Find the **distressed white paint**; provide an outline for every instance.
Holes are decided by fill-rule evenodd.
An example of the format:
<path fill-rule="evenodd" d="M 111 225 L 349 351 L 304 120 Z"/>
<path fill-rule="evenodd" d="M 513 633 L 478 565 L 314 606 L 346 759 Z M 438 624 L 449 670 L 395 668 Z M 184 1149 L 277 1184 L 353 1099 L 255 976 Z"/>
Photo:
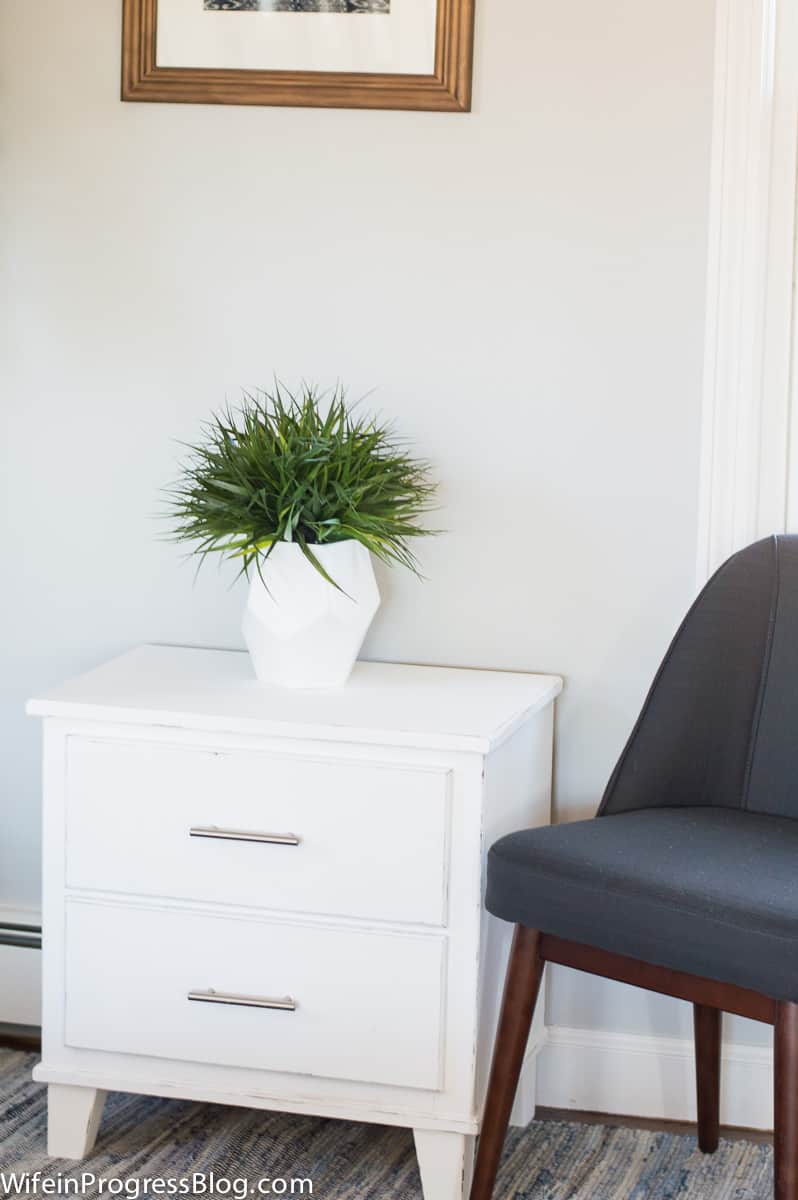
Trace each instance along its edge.
<path fill-rule="evenodd" d="M 562 686 L 557 677 L 360 664 L 353 689 L 298 695 L 285 713 L 275 692 L 251 681 L 244 654 L 156 647 L 130 654 L 30 704 L 45 719 L 44 958 L 43 1058 L 35 1077 L 54 1087 L 54 1138 L 64 1156 L 81 1156 L 90 1142 L 91 1089 L 123 1090 L 405 1125 L 416 1130 L 426 1200 L 461 1200 L 480 1114 L 507 950 L 507 927 L 487 916 L 482 905 L 486 854 L 491 840 L 517 827 L 549 822 L 553 700 Z M 222 825 L 230 832 L 295 834 L 298 846 L 243 842 L 236 847 L 266 867 L 278 851 L 306 886 L 253 887 L 243 858 L 234 870 L 227 841 L 209 840 L 200 870 L 188 830 Z M 190 992 L 291 1002 L 292 1010 L 190 1000 Z M 74 1129 L 66 1122 L 60 1087 L 83 1088 Z M 533 1107 L 535 1031 L 519 1111 Z M 413 895 L 414 865 L 409 861 L 409 838 L 415 840 L 420 895 Z M 171 880 L 164 869 L 163 846 L 177 867 Z M 397 846 L 397 863 L 382 856 L 385 844 Z M 296 826 L 283 829 L 295 799 Z M 378 823 L 362 807 L 367 792 Z M 303 847 L 311 851 L 303 877 Z"/>
<path fill-rule="evenodd" d="M 476 1138 L 469 1135 L 437 1130 L 418 1129 L 413 1132 L 424 1197 L 434 1196 L 442 1200 L 461 1200 L 469 1194 Z"/>
<path fill-rule="evenodd" d="M 296 692 L 256 682 L 246 653 L 198 649 L 175 646 L 141 646 L 29 702 L 26 710 L 32 715 L 91 720 L 121 719 L 134 726 L 166 726 L 170 728 L 337 742 L 347 739 L 370 744 L 484 753 L 501 745 L 529 715 L 546 707 L 559 693 L 563 684 L 559 677 L 511 672 L 479 671 L 360 661 L 346 687 Z"/>
<path fill-rule="evenodd" d="M 104 1091 L 91 1087 L 75 1086 L 55 1083 L 48 1086 L 48 1108 L 47 1153 L 49 1157 L 64 1158 L 81 1158 L 90 1153 L 97 1137 L 106 1095 Z"/>
<path fill-rule="evenodd" d="M 271 909 L 317 912 L 436 925 L 445 923 L 449 872 L 450 778 L 446 769 L 418 769 L 391 761 L 349 762 L 323 754 L 308 760 L 301 741 L 271 753 L 171 742 L 167 734 L 163 741 L 69 737 L 67 819 L 72 836 L 67 849 L 66 875 L 68 886 L 90 891 L 129 892 L 210 902 L 223 895 L 227 903 Z M 292 837 L 298 842 L 261 843 L 197 836 L 214 830 Z M 114 796 L 115 820 L 107 821 L 108 796 Z M 159 831 L 157 839 L 151 837 L 154 817 Z"/>
<path fill-rule="evenodd" d="M 74 899 L 66 903 L 65 1043 L 74 1047 L 439 1091 L 442 1084 L 442 1008 L 447 944 L 439 933 L 374 929 L 286 919 L 284 913 L 269 916 L 207 909 L 178 910 L 162 903 L 144 907 L 127 899 L 123 906 L 101 897 L 91 902 Z M 188 1000 L 189 996 L 212 993 L 295 1003 L 293 1011 Z"/>

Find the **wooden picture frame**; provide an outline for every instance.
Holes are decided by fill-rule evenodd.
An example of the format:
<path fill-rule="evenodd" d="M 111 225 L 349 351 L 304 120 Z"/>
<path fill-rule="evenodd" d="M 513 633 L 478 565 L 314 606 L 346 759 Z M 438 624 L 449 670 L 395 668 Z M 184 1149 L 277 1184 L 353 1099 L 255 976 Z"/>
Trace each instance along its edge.
<path fill-rule="evenodd" d="M 434 74 L 428 75 L 380 74 L 312 71 L 252 70 L 158 66 L 156 55 L 158 27 L 158 0 L 124 0 L 121 99 L 127 101 L 420 110 L 446 112 L 470 112 L 475 0 L 437 0 Z"/>

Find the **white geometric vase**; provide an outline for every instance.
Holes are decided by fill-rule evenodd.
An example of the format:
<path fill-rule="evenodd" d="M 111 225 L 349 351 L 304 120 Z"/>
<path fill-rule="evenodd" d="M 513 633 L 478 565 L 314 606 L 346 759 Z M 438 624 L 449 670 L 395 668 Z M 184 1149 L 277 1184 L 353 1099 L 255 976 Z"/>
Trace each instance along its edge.
<path fill-rule="evenodd" d="M 369 551 L 355 539 L 311 547 L 312 552 L 339 588 L 332 587 L 306 558 L 297 543 L 279 542 L 262 566 L 265 585 L 257 571 L 252 575 L 242 629 L 258 680 L 291 688 L 333 688 L 342 686 L 348 678 L 370 624 L 381 602 Z"/>

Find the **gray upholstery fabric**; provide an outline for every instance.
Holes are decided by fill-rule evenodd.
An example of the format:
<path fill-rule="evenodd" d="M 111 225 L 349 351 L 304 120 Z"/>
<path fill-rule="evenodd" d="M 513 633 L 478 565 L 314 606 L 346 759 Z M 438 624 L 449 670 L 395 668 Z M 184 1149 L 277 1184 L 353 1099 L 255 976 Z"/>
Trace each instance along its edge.
<path fill-rule="evenodd" d="M 798 537 L 784 537 L 777 540 L 776 570 L 777 574 L 769 653 L 763 666 L 761 708 L 751 740 L 751 771 L 744 803 L 749 810 L 773 813 L 798 818 Z"/>
<path fill-rule="evenodd" d="M 729 559 L 704 588 L 675 636 L 604 795 L 596 820 L 516 833 L 497 842 L 489 855 L 487 907 L 502 918 L 654 963 L 753 988 L 780 999 L 798 999 L 798 735 L 798 537 L 783 536 L 760 541 Z"/>
<path fill-rule="evenodd" d="M 707 806 L 700 808 L 650 809 L 512 834 L 493 845 L 489 858 L 487 906 L 495 915 L 566 938 L 660 965 L 749 987 L 780 999 L 798 999 L 798 821 Z"/>
<path fill-rule="evenodd" d="M 761 684 L 770 658 L 772 623 L 775 608 L 779 560 L 783 554 L 798 560 L 798 539 L 771 538 L 747 548 L 727 561 L 704 588 L 679 629 L 658 672 L 637 723 L 605 791 L 600 814 L 650 807 L 686 805 L 746 807 L 753 739 L 757 731 Z M 792 638 L 798 637 L 798 612 L 793 611 Z"/>

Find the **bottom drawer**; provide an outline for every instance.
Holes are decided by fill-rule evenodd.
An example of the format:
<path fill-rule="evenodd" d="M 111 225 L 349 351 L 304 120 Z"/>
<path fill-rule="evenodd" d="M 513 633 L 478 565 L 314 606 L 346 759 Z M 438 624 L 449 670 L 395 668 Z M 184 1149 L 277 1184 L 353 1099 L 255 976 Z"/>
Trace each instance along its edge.
<path fill-rule="evenodd" d="M 445 938 L 282 923 L 198 913 L 71 901 L 66 908 L 66 1044 L 75 1047 L 435 1090 L 442 1086 L 442 1011 Z M 286 1007 L 265 1007 L 272 1000 Z"/>

